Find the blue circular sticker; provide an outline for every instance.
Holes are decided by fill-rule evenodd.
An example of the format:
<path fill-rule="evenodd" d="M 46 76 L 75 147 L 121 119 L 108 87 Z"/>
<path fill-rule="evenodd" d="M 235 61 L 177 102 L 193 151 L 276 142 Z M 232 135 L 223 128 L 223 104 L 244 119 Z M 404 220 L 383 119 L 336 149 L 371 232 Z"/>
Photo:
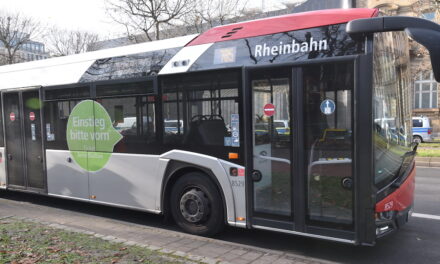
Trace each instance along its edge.
<path fill-rule="evenodd" d="M 330 99 L 326 99 L 321 103 L 320 108 L 321 112 L 326 115 L 330 115 L 333 114 L 336 108 L 335 102 L 334 101 Z"/>

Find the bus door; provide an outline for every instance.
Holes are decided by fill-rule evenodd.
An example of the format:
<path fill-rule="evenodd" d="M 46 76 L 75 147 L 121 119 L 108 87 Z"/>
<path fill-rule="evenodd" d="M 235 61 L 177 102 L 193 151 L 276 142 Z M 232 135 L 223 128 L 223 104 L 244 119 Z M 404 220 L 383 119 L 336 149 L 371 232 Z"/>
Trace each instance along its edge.
<path fill-rule="evenodd" d="M 252 172 L 253 188 L 253 205 L 254 224 L 268 226 L 272 223 L 284 223 L 284 226 L 273 226 L 293 230 L 293 179 L 295 175 L 292 162 L 294 145 L 292 138 L 292 82 L 292 67 L 263 70 L 258 70 L 250 72 L 250 84 L 252 92 L 252 106 L 253 168 Z"/>
<path fill-rule="evenodd" d="M 38 89 L 26 90 L 20 90 L 6 91 L 2 93 L 3 99 L 5 127 L 6 154 L 7 158 L 7 176 L 8 188 L 17 189 L 25 189 L 38 192 L 44 192 L 45 188 L 45 181 L 43 167 L 42 135 L 41 118 L 40 111 L 42 106 Z"/>
<path fill-rule="evenodd" d="M 260 70 L 248 70 L 248 81 L 252 95 L 252 164 L 249 177 L 252 181 L 252 225 L 257 228 L 276 229 L 354 240 L 353 208 L 352 145 L 352 94 L 354 83 L 354 66 L 352 62 L 311 64 L 300 67 L 273 67 Z"/>

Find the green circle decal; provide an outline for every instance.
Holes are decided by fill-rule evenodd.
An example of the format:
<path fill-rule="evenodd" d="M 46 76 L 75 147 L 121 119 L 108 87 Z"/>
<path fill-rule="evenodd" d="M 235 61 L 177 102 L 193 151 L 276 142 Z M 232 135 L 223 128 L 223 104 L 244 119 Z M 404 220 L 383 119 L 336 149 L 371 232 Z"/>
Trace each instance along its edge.
<path fill-rule="evenodd" d="M 122 139 L 122 135 L 114 129 L 110 116 L 102 105 L 92 100 L 84 100 L 74 107 L 68 119 L 67 126 L 66 135 L 68 147 L 75 162 L 82 168 L 88 171 L 92 172 L 100 170 L 106 165 L 112 154 L 114 146 Z"/>

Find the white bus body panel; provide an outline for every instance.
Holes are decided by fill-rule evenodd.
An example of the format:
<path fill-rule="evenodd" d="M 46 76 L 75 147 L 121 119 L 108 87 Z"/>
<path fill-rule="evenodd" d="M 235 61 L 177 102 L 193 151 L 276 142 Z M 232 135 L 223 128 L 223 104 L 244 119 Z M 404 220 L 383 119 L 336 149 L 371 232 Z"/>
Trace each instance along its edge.
<path fill-rule="evenodd" d="M 96 60 L 120 56 L 124 56 L 153 51 L 160 50 L 183 47 L 198 35 L 191 35 L 131 45 L 107 49 L 67 56 L 53 58 L 23 63 L 19 63 L 0 67 L 0 89 L 15 88 L 33 86 L 47 86 L 77 83 L 81 77 Z"/>
<path fill-rule="evenodd" d="M 245 178 L 244 174 L 241 176 L 228 176 L 231 186 L 233 194 L 234 207 L 236 216 L 235 221 L 228 221 L 229 225 L 240 227 L 246 227 L 246 221 L 247 217 L 246 212 L 246 198 L 245 185 L 246 187 Z M 243 174 L 245 172 L 245 168 L 236 164 L 221 160 L 219 160 L 223 167 L 227 175 L 229 175 L 230 169 L 232 167 L 243 170 Z"/>
<path fill-rule="evenodd" d="M 71 157 L 70 151 L 64 150 L 46 150 L 47 181 L 48 194 L 66 197 L 84 199 L 89 199 L 89 177 L 88 173 L 82 169 L 75 163 Z M 68 161 L 70 158 L 71 162 Z"/>
<path fill-rule="evenodd" d="M 185 47 L 180 50 L 177 54 L 173 56 L 171 60 L 163 67 L 159 73 L 159 75 L 166 74 L 178 73 L 187 72 L 188 70 L 201 55 L 205 53 L 205 51 L 213 45 L 213 43 L 204 44 L 200 45 Z"/>
<path fill-rule="evenodd" d="M 155 211 L 156 207 L 156 201 L 160 196 L 160 188 L 158 188 L 161 184 L 164 172 L 159 170 L 159 156 L 155 155 L 123 154 L 117 153 L 113 153 L 107 165 L 102 169 L 96 172 L 90 172 L 89 176 L 90 196 L 97 196 L 93 201 L 102 202 L 119 205 L 151 211 Z"/>
<path fill-rule="evenodd" d="M 6 175 L 5 158 L 5 149 L 4 147 L 0 147 L 0 152 L 1 156 L 0 161 L 0 189 L 6 189 Z"/>
<path fill-rule="evenodd" d="M 47 175 L 48 183 L 48 194 L 54 196 L 74 199 L 87 200 L 91 202 L 141 210 L 157 213 L 163 212 L 162 205 L 161 192 L 164 188 L 164 177 L 168 162 L 172 160 L 183 162 L 211 170 L 220 185 L 221 190 L 225 199 L 227 223 L 234 226 L 246 227 L 246 217 L 245 176 L 229 176 L 229 169 L 233 167 L 244 170 L 244 167 L 206 155 L 186 151 L 176 150 L 170 151 L 160 156 L 154 155 L 127 154 L 113 153 L 105 168 L 96 172 L 86 172 L 76 164 L 74 160 L 68 161 L 71 157 L 69 150 L 46 150 Z M 235 217 L 243 217 L 239 222 Z"/>

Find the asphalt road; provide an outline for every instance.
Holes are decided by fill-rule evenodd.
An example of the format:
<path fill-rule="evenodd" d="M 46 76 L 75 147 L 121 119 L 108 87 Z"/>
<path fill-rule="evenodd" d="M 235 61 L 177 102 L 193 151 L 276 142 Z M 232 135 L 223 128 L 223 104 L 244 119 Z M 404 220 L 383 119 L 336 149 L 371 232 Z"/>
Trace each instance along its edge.
<path fill-rule="evenodd" d="M 323 260 L 347 263 L 440 263 L 440 168 L 417 168 L 415 204 L 414 212 L 429 217 L 412 217 L 409 222 L 398 232 L 378 242 L 375 247 L 359 247 L 284 234 L 255 230 L 246 230 L 235 228 L 228 228 L 220 235 L 216 239 L 262 248 L 272 249 Z M 163 217 L 130 210 L 101 206 L 66 200 L 28 194 L 7 192 L 1 194 L 1 197 L 10 200 L 27 202 L 50 207 L 60 208 L 85 214 L 95 215 L 130 223 L 134 223 L 171 230 L 179 230 L 173 223 L 165 223 Z"/>

